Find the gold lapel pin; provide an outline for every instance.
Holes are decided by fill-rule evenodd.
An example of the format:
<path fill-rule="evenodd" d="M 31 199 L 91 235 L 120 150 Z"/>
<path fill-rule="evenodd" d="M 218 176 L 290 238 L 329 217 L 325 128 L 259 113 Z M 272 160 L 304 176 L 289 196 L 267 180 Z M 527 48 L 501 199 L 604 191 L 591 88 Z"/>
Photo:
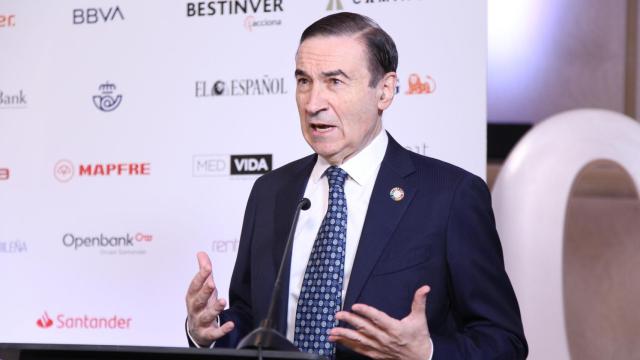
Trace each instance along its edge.
<path fill-rule="evenodd" d="M 392 199 L 397 202 L 401 201 L 404 197 L 405 194 L 403 189 L 399 187 L 394 187 L 390 192 L 389 194 L 391 198 Z"/>

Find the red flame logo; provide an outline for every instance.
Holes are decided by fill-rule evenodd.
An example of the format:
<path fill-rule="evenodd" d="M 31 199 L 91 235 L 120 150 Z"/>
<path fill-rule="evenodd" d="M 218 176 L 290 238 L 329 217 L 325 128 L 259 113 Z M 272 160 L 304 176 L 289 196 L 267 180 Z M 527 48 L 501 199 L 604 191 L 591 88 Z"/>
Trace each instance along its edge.
<path fill-rule="evenodd" d="M 49 316 L 47 312 L 45 311 L 42 317 L 38 319 L 36 323 L 38 327 L 43 328 L 48 328 L 52 326 L 53 325 L 53 321 Z"/>
<path fill-rule="evenodd" d="M 431 76 L 427 75 L 425 81 L 423 82 L 418 74 L 414 73 L 410 75 L 408 83 L 409 83 L 409 88 L 406 93 L 407 95 L 420 94 L 430 94 L 434 92 L 436 88 L 435 80 Z"/>

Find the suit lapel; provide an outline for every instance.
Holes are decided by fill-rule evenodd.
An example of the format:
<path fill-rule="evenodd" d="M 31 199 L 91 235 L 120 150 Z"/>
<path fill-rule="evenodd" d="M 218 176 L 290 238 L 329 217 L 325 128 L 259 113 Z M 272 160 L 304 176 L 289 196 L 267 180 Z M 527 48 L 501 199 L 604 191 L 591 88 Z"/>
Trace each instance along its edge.
<path fill-rule="evenodd" d="M 317 158 L 315 155 L 303 159 L 301 166 L 295 168 L 290 176 L 283 176 L 286 180 L 278 189 L 275 200 L 275 209 L 278 213 L 274 215 L 274 235 L 272 256 L 275 270 L 274 280 L 276 276 L 285 250 L 288 235 L 298 202 L 303 196 L 310 175 Z M 279 316 L 276 316 L 277 322 L 276 326 L 282 334 L 286 333 L 287 308 L 288 308 L 289 279 L 291 259 L 290 251 L 286 256 L 285 264 L 282 282 L 282 290 L 280 294 L 280 299 Z"/>
<path fill-rule="evenodd" d="M 407 208 L 415 195 L 416 188 L 410 185 L 407 178 L 415 169 L 406 149 L 402 148 L 389 134 L 389 142 L 372 193 L 366 217 L 351 273 L 343 308 L 348 309 L 358 298 L 370 274 L 390 239 Z M 404 198 L 400 201 L 394 201 L 390 196 L 390 190 L 398 186 L 404 190 Z"/>

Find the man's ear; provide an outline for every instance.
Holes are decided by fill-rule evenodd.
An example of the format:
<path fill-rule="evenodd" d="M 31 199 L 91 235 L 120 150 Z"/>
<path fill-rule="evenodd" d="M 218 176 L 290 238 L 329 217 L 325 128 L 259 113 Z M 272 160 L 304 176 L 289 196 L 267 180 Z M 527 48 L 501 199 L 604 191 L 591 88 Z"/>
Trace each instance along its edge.
<path fill-rule="evenodd" d="M 386 110 L 391 104 L 393 100 L 395 94 L 397 81 L 397 74 L 394 72 L 387 72 L 384 76 L 380 81 L 378 85 L 378 89 L 377 93 L 378 97 L 378 110 L 382 111 Z"/>

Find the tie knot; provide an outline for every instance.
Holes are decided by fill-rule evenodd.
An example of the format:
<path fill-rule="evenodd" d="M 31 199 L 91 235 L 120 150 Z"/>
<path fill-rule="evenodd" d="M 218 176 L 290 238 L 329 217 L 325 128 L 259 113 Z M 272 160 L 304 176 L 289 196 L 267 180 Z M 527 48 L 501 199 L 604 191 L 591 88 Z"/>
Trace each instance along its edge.
<path fill-rule="evenodd" d="M 335 166 L 331 166 L 324 172 L 328 178 L 330 188 L 331 187 L 336 186 L 343 187 L 347 177 L 346 171 L 339 167 Z"/>

